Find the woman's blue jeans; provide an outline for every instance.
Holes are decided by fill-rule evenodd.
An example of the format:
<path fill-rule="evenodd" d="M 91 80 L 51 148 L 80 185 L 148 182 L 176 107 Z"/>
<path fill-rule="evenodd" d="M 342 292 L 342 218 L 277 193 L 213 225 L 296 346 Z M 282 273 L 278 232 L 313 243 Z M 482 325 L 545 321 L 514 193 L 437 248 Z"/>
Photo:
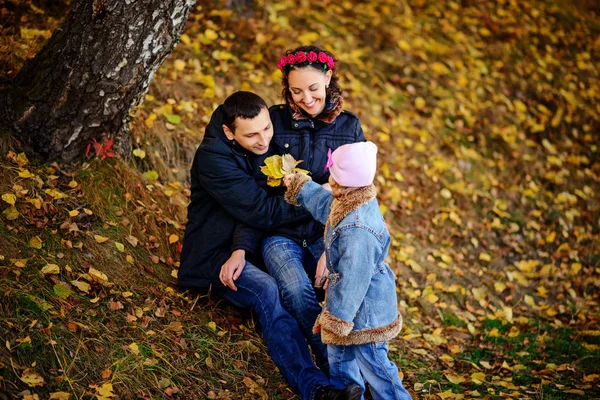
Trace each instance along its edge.
<path fill-rule="evenodd" d="M 337 387 L 344 387 L 349 384 L 354 383 L 360 385 L 364 394 L 365 388 L 365 381 L 369 384 L 374 400 L 411 400 L 411 396 L 403 386 L 396 366 L 388 357 L 388 347 L 385 341 L 360 345 L 343 346 L 335 345 L 328 345 L 328 353 L 330 368 L 330 375 L 331 383 Z"/>
<path fill-rule="evenodd" d="M 238 306 L 251 309 L 257 318 L 269 353 L 274 362 L 294 392 L 300 395 L 301 400 L 313 400 L 317 387 L 330 385 L 328 377 L 315 366 L 305 339 L 296 320 L 283 306 L 276 282 L 272 277 L 252 264 L 248 262 L 235 283 L 238 290 L 235 291 L 227 287 L 220 287 L 215 290 L 216 294 Z"/>
<path fill-rule="evenodd" d="M 264 239 L 262 243 L 262 256 L 269 273 L 275 280 L 279 288 L 284 306 L 296 319 L 306 340 L 309 344 L 315 357 L 317 365 L 324 371 L 328 371 L 326 346 L 322 343 L 320 335 L 311 333 L 313 326 L 322 309 L 314 289 L 312 281 L 314 277 L 318 260 L 324 251 L 324 244 L 322 238 L 305 247 L 288 238 L 279 236 L 272 236 Z"/>

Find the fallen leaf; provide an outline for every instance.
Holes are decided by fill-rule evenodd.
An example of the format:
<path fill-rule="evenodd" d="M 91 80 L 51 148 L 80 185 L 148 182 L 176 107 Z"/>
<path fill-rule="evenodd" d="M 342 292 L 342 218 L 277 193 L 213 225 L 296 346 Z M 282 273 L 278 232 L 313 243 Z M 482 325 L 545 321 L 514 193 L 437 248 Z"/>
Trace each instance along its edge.
<path fill-rule="evenodd" d="M 42 238 L 41 240 L 39 236 L 33 236 L 29 241 L 29 247 L 36 249 L 41 249 L 42 247 Z"/>
<path fill-rule="evenodd" d="M 43 386 L 45 385 L 45 381 L 43 377 L 31 369 L 28 368 L 24 370 L 22 376 L 21 374 L 20 380 L 27 384 L 29 387 Z"/>
<path fill-rule="evenodd" d="M 94 237 L 97 243 L 103 243 L 109 240 L 109 239 L 110 238 L 99 235 L 95 235 Z"/>

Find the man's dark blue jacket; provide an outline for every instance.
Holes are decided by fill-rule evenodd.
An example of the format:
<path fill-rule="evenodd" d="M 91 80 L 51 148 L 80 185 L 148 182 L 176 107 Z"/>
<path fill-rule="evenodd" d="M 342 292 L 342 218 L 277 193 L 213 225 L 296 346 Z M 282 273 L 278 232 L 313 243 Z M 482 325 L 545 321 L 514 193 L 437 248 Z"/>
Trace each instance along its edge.
<path fill-rule="evenodd" d="M 286 203 L 282 196 L 270 196 L 256 181 L 253 176 L 254 172 L 248 158 L 250 154 L 234 142 L 227 140 L 222 129 L 222 110 L 221 106 L 215 110 L 207 127 L 204 138 L 195 155 L 191 171 L 191 202 L 188 208 L 188 217 L 181 256 L 181 263 L 178 276 L 178 286 L 183 289 L 188 288 L 206 288 L 213 284 L 222 286 L 218 276 L 221 268 L 235 249 L 243 249 L 249 252 L 256 250 L 256 244 L 249 245 L 256 236 L 245 224 L 250 228 L 263 230 L 309 220 L 311 216 L 304 210 Z"/>

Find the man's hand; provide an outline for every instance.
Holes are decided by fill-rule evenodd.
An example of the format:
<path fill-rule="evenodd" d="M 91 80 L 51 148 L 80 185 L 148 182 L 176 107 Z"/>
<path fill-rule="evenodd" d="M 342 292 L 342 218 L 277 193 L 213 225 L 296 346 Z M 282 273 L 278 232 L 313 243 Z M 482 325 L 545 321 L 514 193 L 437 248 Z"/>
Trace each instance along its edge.
<path fill-rule="evenodd" d="M 245 250 L 235 250 L 230 257 L 221 268 L 221 271 L 219 277 L 222 283 L 233 290 L 237 292 L 237 288 L 234 283 L 238 278 L 242 272 L 244 267 L 246 263 L 245 256 Z"/>
<path fill-rule="evenodd" d="M 325 277 L 327 276 L 326 261 L 326 253 L 324 252 L 318 261 L 317 266 L 315 277 L 315 287 L 322 287 L 326 291 L 328 286 L 329 280 Z M 321 286 L 321 284 L 324 279 L 324 282 Z"/>

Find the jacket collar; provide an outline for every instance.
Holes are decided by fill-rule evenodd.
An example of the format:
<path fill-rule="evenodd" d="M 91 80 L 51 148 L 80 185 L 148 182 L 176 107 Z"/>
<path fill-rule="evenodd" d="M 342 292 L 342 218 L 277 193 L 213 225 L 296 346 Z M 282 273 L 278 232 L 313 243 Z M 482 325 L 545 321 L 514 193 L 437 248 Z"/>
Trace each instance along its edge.
<path fill-rule="evenodd" d="M 292 118 L 296 121 L 302 121 L 304 120 L 309 121 L 313 119 L 321 121 L 327 124 L 331 124 L 342 111 L 343 101 L 343 97 L 339 94 L 335 93 L 330 97 L 328 97 L 326 106 L 323 112 L 314 118 L 311 117 L 302 110 L 293 100 L 289 92 L 286 96 L 286 101 L 291 110 Z"/>
<path fill-rule="evenodd" d="M 368 186 L 358 188 L 338 187 L 333 187 L 333 195 L 335 199 L 332 203 L 325 231 L 326 233 L 329 226 L 334 227 L 339 224 L 344 217 L 352 211 L 367 203 L 371 200 L 376 198 L 376 191 L 375 186 L 372 184 Z"/>

